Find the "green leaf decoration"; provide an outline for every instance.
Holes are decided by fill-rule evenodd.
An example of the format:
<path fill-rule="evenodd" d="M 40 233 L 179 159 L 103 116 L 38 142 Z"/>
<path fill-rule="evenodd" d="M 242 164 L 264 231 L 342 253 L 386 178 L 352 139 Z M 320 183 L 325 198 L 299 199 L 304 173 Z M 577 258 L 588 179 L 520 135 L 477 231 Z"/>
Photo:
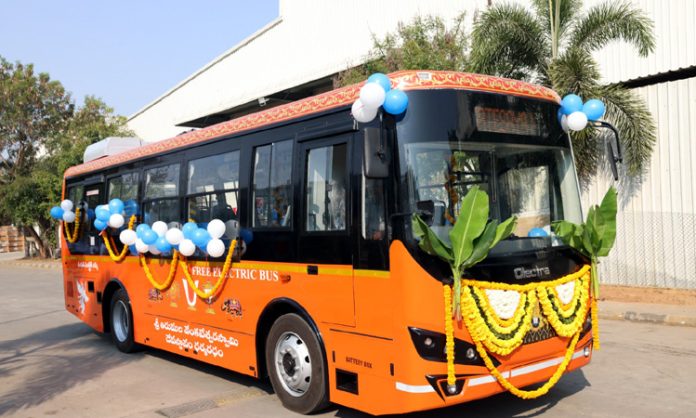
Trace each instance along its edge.
<path fill-rule="evenodd" d="M 617 194 L 614 188 L 610 187 L 599 206 L 593 205 L 589 210 L 585 224 L 579 225 L 564 221 L 553 222 L 553 228 L 555 233 L 563 242 L 579 251 L 591 259 L 592 267 L 591 273 L 593 294 L 595 298 L 599 298 L 599 290 L 598 257 L 604 257 L 608 255 L 615 242 L 616 234 Z"/>
<path fill-rule="evenodd" d="M 426 222 L 421 219 L 416 213 L 412 217 L 412 226 L 414 233 L 419 239 L 419 247 L 428 254 L 439 257 L 444 260 L 451 263 L 454 260 L 451 248 L 444 243 L 429 227 Z"/>
<path fill-rule="evenodd" d="M 493 220 L 487 224 L 482 235 L 473 241 L 473 250 L 468 259 L 463 262 L 462 267 L 464 269 L 468 268 L 480 262 L 487 256 L 489 251 L 492 246 L 496 236 L 496 232 L 498 225 L 498 220 Z"/>
<path fill-rule="evenodd" d="M 461 266 L 465 260 L 471 256 L 473 249 L 473 241 L 482 234 L 488 221 L 489 206 L 488 203 L 488 196 L 485 192 L 480 190 L 478 186 L 474 186 L 468 192 L 461 202 L 461 209 L 454 226 L 450 232 L 450 236 L 454 257 L 454 266 Z"/>
<path fill-rule="evenodd" d="M 615 242 L 616 234 L 617 192 L 612 186 L 608 191 L 597 210 L 600 221 L 596 226 L 596 231 L 599 237 L 601 244 L 596 252 L 597 256 L 602 257 L 608 256 L 609 253 Z"/>
<path fill-rule="evenodd" d="M 492 249 L 496 245 L 502 240 L 510 236 L 514 230 L 517 224 L 517 217 L 514 216 L 509 218 L 497 226 L 494 240 L 489 248 Z"/>

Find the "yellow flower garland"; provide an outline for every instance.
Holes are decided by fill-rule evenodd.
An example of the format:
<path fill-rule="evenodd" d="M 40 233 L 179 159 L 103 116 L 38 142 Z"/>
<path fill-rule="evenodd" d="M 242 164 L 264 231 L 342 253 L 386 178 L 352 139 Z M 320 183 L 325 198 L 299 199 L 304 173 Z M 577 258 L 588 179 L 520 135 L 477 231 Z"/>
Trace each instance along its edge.
<path fill-rule="evenodd" d="M 598 325 L 598 306 L 596 298 L 593 295 L 591 305 L 592 305 L 591 314 L 592 328 L 594 345 L 594 349 L 599 350 L 600 348 L 599 330 Z"/>
<path fill-rule="evenodd" d="M 72 234 L 70 231 L 70 229 L 66 222 L 63 222 L 63 226 L 65 233 L 66 240 L 70 243 L 74 243 L 78 241 L 80 237 L 80 228 L 81 224 L 80 220 L 81 210 L 78 206 L 75 211 L 75 220 L 73 224 L 74 225 Z"/>
<path fill-rule="evenodd" d="M 104 229 L 100 235 L 101 235 L 107 250 L 111 259 L 116 262 L 120 262 L 125 259 L 126 255 L 128 254 L 129 248 L 127 245 L 124 245 L 120 253 L 116 255 L 111 247 L 115 248 L 115 245 L 110 235 L 107 239 L 108 233 Z M 128 229 L 132 230 L 136 220 L 136 216 L 132 215 L 129 220 Z"/>
<path fill-rule="evenodd" d="M 445 328 L 446 342 L 445 346 L 447 363 L 447 384 L 451 386 L 456 384 L 454 365 L 454 339 L 453 332 L 454 334 L 452 312 L 452 288 L 448 285 L 444 285 L 443 288 L 444 293 L 445 317 Z"/>
<path fill-rule="evenodd" d="M 145 254 L 139 254 L 139 260 L 142 267 L 144 271 L 146 276 L 154 288 L 161 291 L 165 290 L 169 288 L 173 282 L 178 264 L 179 257 L 179 253 L 176 249 L 172 249 L 172 259 L 169 273 L 166 279 L 163 283 L 159 283 L 154 279 L 150 270 L 147 264 Z"/>
<path fill-rule="evenodd" d="M 534 390 L 528 391 L 517 388 L 511 383 L 500 373 L 492 362 L 486 350 L 479 342 L 475 342 L 477 350 L 487 368 L 496 379 L 500 385 L 514 395 L 524 399 L 533 399 L 544 395 L 556 384 L 567 368 L 571 360 L 579 339 L 580 334 L 579 332 L 574 335 L 570 344 L 567 349 L 563 360 L 551 377 L 544 385 Z"/>
<path fill-rule="evenodd" d="M 520 297 L 516 310 L 512 317 L 508 319 L 502 319 L 491 309 L 483 309 L 484 319 L 491 327 L 496 332 L 502 334 L 508 334 L 514 331 L 519 327 L 527 312 L 527 293 L 519 293 Z M 489 307 L 492 305 L 485 291 L 475 287 L 471 287 L 476 297 L 481 305 Z"/>
<path fill-rule="evenodd" d="M 216 283 L 213 288 L 206 291 L 201 290 L 194 282 L 190 274 L 186 260 L 182 259 L 180 262 L 182 265 L 184 273 L 190 287 L 195 291 L 197 295 L 203 299 L 207 299 L 217 294 L 219 290 L 221 290 L 222 286 L 231 266 L 233 253 L 236 246 L 236 240 L 232 240 L 222 271 Z"/>
<path fill-rule="evenodd" d="M 548 292 L 548 288 L 540 287 L 537 291 L 544 315 L 555 330 L 557 334 L 563 337 L 570 337 L 581 330 L 586 317 L 589 304 L 589 287 L 590 281 L 587 275 L 577 281 L 576 286 L 580 287 L 579 299 L 573 300 L 577 308 L 574 312 L 575 316 L 571 322 L 566 324 L 560 319 L 563 317 L 549 297 Z M 573 316 L 569 315 L 566 318 Z"/>
<path fill-rule="evenodd" d="M 598 348 L 597 317 L 596 299 L 590 297 L 590 266 L 583 266 L 579 271 L 552 281 L 520 285 L 462 279 L 462 290 L 461 301 L 463 320 L 480 355 L 489 371 L 503 387 L 515 395 L 525 399 L 529 399 L 544 395 L 555 385 L 565 371 L 572 358 L 591 304 L 595 348 Z M 541 305 L 541 311 L 559 336 L 572 339 L 563 360 L 549 380 L 541 387 L 532 391 L 521 390 L 512 385 L 497 369 L 489 357 L 489 352 L 504 356 L 509 355 L 524 342 L 524 338 L 531 327 L 531 321 L 537 305 Z M 486 289 L 520 292 L 519 305 L 510 319 L 501 319 L 494 311 L 486 294 Z M 445 308 L 445 329 L 447 341 L 446 350 L 447 358 L 447 382 L 451 385 L 455 383 L 454 362 L 454 346 L 451 313 L 451 288 L 446 285 L 444 290 Z M 562 304 L 555 287 L 575 280 L 575 287 L 571 301 L 567 304 Z"/>
<path fill-rule="evenodd" d="M 531 326 L 531 322 L 533 311 L 533 307 L 536 302 L 535 292 L 528 292 L 526 297 L 527 307 L 524 315 L 520 320 L 518 327 L 507 333 L 496 332 L 491 330 L 485 318 L 492 318 L 495 314 L 489 306 L 477 304 L 472 292 L 471 286 L 466 286 L 462 288 L 462 297 L 461 301 L 463 320 L 473 340 L 481 343 L 490 351 L 501 356 L 505 356 L 509 354 L 522 344 L 524 337 Z"/>

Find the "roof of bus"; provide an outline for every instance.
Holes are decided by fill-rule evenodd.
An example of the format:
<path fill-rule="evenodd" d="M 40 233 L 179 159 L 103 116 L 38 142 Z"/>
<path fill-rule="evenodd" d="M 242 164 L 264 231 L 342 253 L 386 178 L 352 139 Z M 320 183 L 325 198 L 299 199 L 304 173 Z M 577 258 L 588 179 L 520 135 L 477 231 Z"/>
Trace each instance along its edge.
<path fill-rule="evenodd" d="M 148 144 L 132 150 L 95 160 L 69 168 L 65 173 L 65 177 L 71 177 L 117 165 L 149 156 L 205 142 L 219 137 L 250 130 L 304 116 L 352 104 L 359 96 L 360 89 L 364 83 L 359 83 L 321 94 L 213 125 L 209 127 L 179 135 L 172 138 Z M 393 86 L 405 90 L 452 89 L 482 91 L 536 98 L 560 103 L 560 97 L 552 90 L 545 87 L 520 81 L 484 75 L 445 71 L 420 71 L 408 70 L 388 74 Z"/>

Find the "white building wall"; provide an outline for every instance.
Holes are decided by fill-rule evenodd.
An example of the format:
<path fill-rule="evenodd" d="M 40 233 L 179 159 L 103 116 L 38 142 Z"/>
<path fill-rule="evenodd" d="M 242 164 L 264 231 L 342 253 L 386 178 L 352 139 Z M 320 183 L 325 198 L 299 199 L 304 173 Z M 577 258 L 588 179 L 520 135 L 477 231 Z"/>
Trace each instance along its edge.
<path fill-rule="evenodd" d="M 449 21 L 462 10 L 471 10 L 470 18 L 478 5 L 486 5 L 486 0 L 354 0 L 350 1 L 302 0 L 280 0 L 280 17 L 252 36 L 216 59 L 210 64 L 129 118 L 128 124 L 143 140 L 152 141 L 164 139 L 180 133 L 184 128 L 174 126 L 179 123 L 233 107 L 279 91 L 327 76 L 363 62 L 373 44 L 373 36 L 381 37 L 395 30 L 399 22 L 408 22 L 418 15 L 431 15 L 440 16 Z"/>
<path fill-rule="evenodd" d="M 696 156 L 696 77 L 642 88 L 636 90 L 647 102 L 657 124 L 658 136 L 648 171 L 642 183 L 638 187 L 618 184 L 619 197 L 618 230 L 616 245 L 609 256 L 600 263 L 602 281 L 606 283 L 640 286 L 683 288 L 696 288 L 696 168 L 693 163 Z M 589 205 L 599 203 L 607 189 L 614 183 L 610 176 L 601 175 L 583 196 L 583 205 L 586 211 Z"/>

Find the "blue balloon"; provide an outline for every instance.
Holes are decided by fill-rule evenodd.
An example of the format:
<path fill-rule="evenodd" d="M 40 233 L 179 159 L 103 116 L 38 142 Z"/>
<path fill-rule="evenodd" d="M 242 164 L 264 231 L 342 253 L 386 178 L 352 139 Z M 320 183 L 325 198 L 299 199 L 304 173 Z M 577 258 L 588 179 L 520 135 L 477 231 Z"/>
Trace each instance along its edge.
<path fill-rule="evenodd" d="M 124 208 L 124 204 L 122 200 L 117 198 L 115 198 L 110 201 L 108 205 L 110 213 L 113 214 L 119 214 L 123 212 Z"/>
<path fill-rule="evenodd" d="M 605 111 L 605 106 L 603 102 L 597 99 L 591 99 L 586 102 L 583 106 L 582 110 L 590 121 L 595 121 L 601 118 Z"/>
<path fill-rule="evenodd" d="M 408 105 L 408 96 L 402 90 L 394 89 L 386 93 L 385 101 L 383 105 L 384 109 L 386 112 L 394 115 L 398 115 L 404 112 Z"/>
<path fill-rule="evenodd" d="M 136 233 L 137 237 L 142 239 L 142 235 L 145 230 L 147 230 L 152 229 L 146 224 L 139 224 L 136 228 Z"/>
<path fill-rule="evenodd" d="M 578 96 L 574 94 L 570 94 L 563 97 L 561 103 L 561 107 L 563 114 L 568 115 L 576 111 L 582 111 L 583 105 L 582 99 Z"/>
<path fill-rule="evenodd" d="M 198 225 L 194 222 L 187 222 L 187 223 L 183 225 L 182 230 L 183 233 L 185 238 L 191 240 L 195 231 L 198 230 Z"/>
<path fill-rule="evenodd" d="M 97 219 L 105 223 L 109 220 L 111 213 L 106 205 L 100 205 L 95 209 L 96 219 Z"/>
<path fill-rule="evenodd" d="M 154 244 L 157 240 L 158 239 L 158 235 L 153 230 L 148 228 L 141 233 L 141 239 L 145 244 L 150 245 Z"/>
<path fill-rule="evenodd" d="M 557 112 L 557 118 L 559 123 L 561 123 L 562 117 L 564 116 L 563 109 L 561 108 L 559 108 Z"/>
<path fill-rule="evenodd" d="M 51 208 L 50 212 L 50 216 L 54 219 L 58 220 L 62 220 L 63 215 L 64 213 L 63 209 L 59 206 L 55 206 Z"/>
<path fill-rule="evenodd" d="M 93 209 L 89 208 L 88 210 L 87 208 L 87 218 L 88 220 L 92 220 L 96 218 L 95 211 Z"/>
<path fill-rule="evenodd" d="M 253 233 L 250 229 L 242 228 L 239 233 L 239 234 L 242 239 L 247 245 L 251 243 L 253 240 Z"/>
<path fill-rule="evenodd" d="M 374 73 L 367 79 L 367 83 L 376 83 L 380 85 L 384 90 L 386 92 L 390 91 L 391 89 L 391 82 L 388 76 L 382 73 Z"/>
<path fill-rule="evenodd" d="M 130 245 L 129 248 L 131 255 L 136 256 L 139 254 L 137 250 L 135 245 Z"/>
<path fill-rule="evenodd" d="M 172 245 L 167 241 L 165 237 L 158 237 L 155 243 L 156 248 L 161 252 L 164 253 L 169 253 L 172 249 Z"/>
<path fill-rule="evenodd" d="M 548 234 L 544 229 L 537 227 L 531 229 L 528 233 L 528 237 L 544 237 L 548 236 Z"/>
<path fill-rule="evenodd" d="M 132 199 L 125 201 L 123 210 L 126 217 L 129 217 L 133 215 L 137 215 L 138 209 L 138 205 L 136 201 Z"/>
<path fill-rule="evenodd" d="M 206 247 L 206 246 L 211 239 L 210 235 L 206 229 L 198 228 L 192 235 L 191 239 L 195 245 L 202 249 Z"/>
<path fill-rule="evenodd" d="M 98 219 L 94 220 L 94 226 L 97 230 L 102 231 L 106 229 L 107 225 L 107 223 L 97 218 Z"/>

